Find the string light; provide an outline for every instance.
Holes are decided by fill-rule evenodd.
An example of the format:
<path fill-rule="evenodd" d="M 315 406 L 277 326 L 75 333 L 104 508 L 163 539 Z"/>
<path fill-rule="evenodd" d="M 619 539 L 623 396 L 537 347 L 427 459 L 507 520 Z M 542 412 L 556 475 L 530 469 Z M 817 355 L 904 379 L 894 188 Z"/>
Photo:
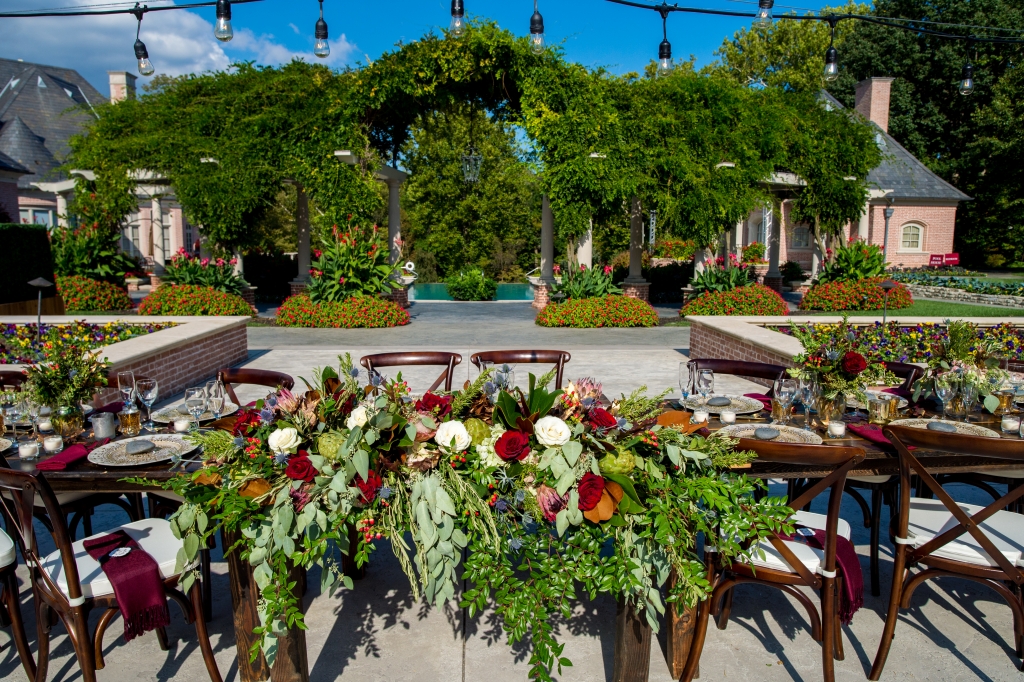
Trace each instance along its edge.
<path fill-rule="evenodd" d="M 133 13 L 137 19 L 137 31 L 136 40 L 134 44 L 134 52 L 138 62 L 138 70 L 141 76 L 149 76 L 153 74 L 155 69 L 149 58 L 148 52 L 146 46 L 140 39 L 141 23 L 144 13 L 136 4 L 136 8 Z"/>
<path fill-rule="evenodd" d="M 530 42 L 532 51 L 536 54 L 542 54 L 545 48 L 545 37 L 544 20 L 538 9 L 538 0 L 534 0 L 534 11 L 530 21 Z"/>
<path fill-rule="evenodd" d="M 973 65 L 968 61 L 963 68 L 962 77 L 958 89 L 960 94 L 966 96 L 973 93 L 975 86 L 973 76 Z"/>
<path fill-rule="evenodd" d="M 674 68 L 674 62 L 673 64 L 671 45 L 667 38 L 667 20 L 668 12 L 662 10 L 661 14 L 663 22 L 663 40 L 659 46 L 659 53 L 657 73 L 661 78 L 670 75 Z"/>
<path fill-rule="evenodd" d="M 452 37 L 458 38 L 465 34 L 466 27 L 464 17 L 465 14 L 463 0 L 451 0 L 451 22 L 449 28 L 449 32 Z"/>
<path fill-rule="evenodd" d="M 823 77 L 826 82 L 833 82 L 837 80 L 839 76 L 838 57 L 838 52 L 834 46 L 835 28 L 835 22 L 830 20 L 830 44 L 825 54 L 825 64 Z"/>
<path fill-rule="evenodd" d="M 216 21 L 214 31 L 214 35 L 216 39 L 222 42 L 228 42 L 232 40 L 233 36 L 233 30 L 231 24 L 231 4 L 230 0 L 217 0 L 216 7 Z"/>
<path fill-rule="evenodd" d="M 328 38 L 328 27 L 326 22 L 323 17 L 323 0 L 319 0 L 319 17 L 315 25 L 315 34 L 314 55 L 320 58 L 327 58 L 330 54 L 330 48 Z"/>
<path fill-rule="evenodd" d="M 773 19 L 773 10 L 774 0 L 759 0 L 759 5 L 757 13 L 753 22 L 753 27 L 758 28 L 767 29 L 771 27 Z"/>

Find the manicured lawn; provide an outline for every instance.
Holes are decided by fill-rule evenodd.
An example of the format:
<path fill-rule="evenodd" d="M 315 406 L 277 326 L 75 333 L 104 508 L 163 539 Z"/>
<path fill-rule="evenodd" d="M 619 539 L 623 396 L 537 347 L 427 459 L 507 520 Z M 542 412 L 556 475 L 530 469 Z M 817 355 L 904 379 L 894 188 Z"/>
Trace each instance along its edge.
<path fill-rule="evenodd" d="M 952 318 L 975 317 L 1024 317 L 1024 308 L 1009 308 L 975 305 L 941 301 L 915 301 L 909 308 L 888 311 L 890 316 L 911 317 L 933 317 Z M 850 316 L 864 316 L 874 314 L 861 311 L 849 311 Z M 823 314 L 834 315 L 842 313 L 824 313 Z M 877 311 L 876 315 L 881 316 L 881 311 Z"/>

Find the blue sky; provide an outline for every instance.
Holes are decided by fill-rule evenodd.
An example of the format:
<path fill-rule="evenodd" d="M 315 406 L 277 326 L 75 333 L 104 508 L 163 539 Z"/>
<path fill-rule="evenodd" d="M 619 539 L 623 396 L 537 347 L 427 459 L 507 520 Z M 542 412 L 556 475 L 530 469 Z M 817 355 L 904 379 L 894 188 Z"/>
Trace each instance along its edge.
<path fill-rule="evenodd" d="M 150 13 L 143 22 L 142 35 L 158 73 L 177 74 L 223 68 L 235 60 L 252 60 L 266 64 L 278 64 L 299 56 L 312 61 L 313 29 L 319 7 L 314 0 L 268 0 L 233 7 L 234 41 L 221 45 L 212 37 L 213 8 Z M 72 18 L 0 19 L 0 57 L 76 68 L 102 92 L 107 93 L 107 70 L 136 70 L 132 48 L 136 21 L 130 16 Z M 567 59 L 592 67 L 603 66 L 617 73 L 641 70 L 656 55 L 661 36 L 661 20 L 657 13 L 617 5 L 601 0 L 539 0 L 549 42 L 563 45 Z M 437 31 L 448 25 L 450 0 L 390 0 L 383 2 L 324 1 L 324 13 L 330 29 L 332 55 L 327 62 L 334 68 L 369 60 L 393 48 L 398 41 L 413 41 L 433 29 Z M 669 18 L 669 37 L 677 60 L 694 55 L 700 65 L 711 61 L 715 50 L 747 22 L 742 19 L 676 13 Z M 467 16 L 489 18 L 519 35 L 527 34 L 533 8 L 531 0 L 465 0 Z M 105 0 L 5 0 L 1 3 L 6 11 L 99 4 Z M 753 12 L 757 0 L 701 0 L 690 5 Z M 826 3 L 810 0 L 797 5 L 802 10 L 817 10 Z M 151 0 L 150 5 L 171 3 Z M 777 5 L 776 13 L 787 10 Z"/>

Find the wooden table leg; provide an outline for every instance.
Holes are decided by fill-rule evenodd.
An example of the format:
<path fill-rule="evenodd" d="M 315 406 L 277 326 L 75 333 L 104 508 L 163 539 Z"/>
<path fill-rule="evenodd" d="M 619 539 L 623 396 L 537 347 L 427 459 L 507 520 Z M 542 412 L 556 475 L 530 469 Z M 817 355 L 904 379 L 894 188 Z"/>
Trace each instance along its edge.
<path fill-rule="evenodd" d="M 305 634 L 303 630 L 291 628 L 285 637 L 279 639 L 277 657 L 271 670 L 261 652 L 254 661 L 250 661 L 249 651 L 257 639 L 252 630 L 260 624 L 256 606 L 259 595 L 249 564 L 240 558 L 240 553 L 236 550 L 227 555 L 229 570 L 239 675 L 240 682 L 308 682 L 309 676 Z M 238 540 L 238 534 L 225 532 L 221 535 L 225 552 Z M 295 587 L 298 591 L 304 580 L 304 570 L 298 567 L 293 569 L 290 578 L 301 583 Z"/>
<path fill-rule="evenodd" d="M 645 617 L 639 617 L 634 606 L 620 598 L 617 606 L 613 672 L 612 682 L 647 682 L 649 673 L 651 638 L 652 632 Z"/>
<path fill-rule="evenodd" d="M 667 644 L 666 656 L 669 669 L 672 677 L 677 679 L 681 677 L 691 648 L 696 622 L 697 607 L 688 608 L 680 603 L 667 604 L 666 617 L 666 640 Z M 669 588 L 674 587 L 677 577 L 673 570 L 669 578 Z M 695 677 L 699 677 L 699 665 Z"/>

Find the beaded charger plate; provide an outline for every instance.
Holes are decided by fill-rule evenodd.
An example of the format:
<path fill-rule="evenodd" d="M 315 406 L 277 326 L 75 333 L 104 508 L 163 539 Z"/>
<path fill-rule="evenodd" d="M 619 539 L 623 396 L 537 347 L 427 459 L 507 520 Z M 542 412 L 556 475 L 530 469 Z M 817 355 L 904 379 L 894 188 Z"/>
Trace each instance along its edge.
<path fill-rule="evenodd" d="M 162 408 L 152 413 L 152 421 L 161 424 L 169 424 L 180 418 L 185 418 L 192 419 L 191 414 L 185 410 L 184 404 Z M 226 403 L 220 415 L 222 418 L 233 414 L 238 411 L 239 406 L 231 403 Z M 199 422 L 208 421 L 215 419 L 213 413 L 208 410 L 199 417 Z"/>
<path fill-rule="evenodd" d="M 1001 438 L 1002 436 L 997 432 L 991 429 L 975 424 L 945 420 L 933 419 L 901 419 L 890 422 L 889 425 L 900 426 L 922 429 L 927 429 L 930 422 L 936 422 L 949 425 L 955 428 L 957 433 L 964 435 L 968 435 L 993 438 Z"/>
<path fill-rule="evenodd" d="M 739 396 L 728 395 L 724 396 L 716 396 L 708 399 L 713 401 L 717 398 L 727 398 L 731 402 L 727 405 L 710 405 L 703 403 L 701 398 L 692 396 L 684 401 L 684 406 L 690 410 L 701 409 L 705 410 L 711 414 L 718 414 L 725 410 L 730 410 L 738 414 L 748 414 L 758 412 L 765 408 L 762 401 L 744 396 Z"/>
<path fill-rule="evenodd" d="M 13 441 L 5 438 L 0 438 L 0 452 L 5 451 L 13 445 Z"/>
<path fill-rule="evenodd" d="M 101 446 L 89 453 L 88 460 L 95 465 L 115 467 L 142 466 L 171 460 L 175 456 L 183 456 L 197 447 L 186 441 L 180 436 L 167 434 L 156 434 L 134 437 L 109 443 Z M 129 454 L 126 450 L 128 444 L 134 441 L 147 441 L 153 443 L 154 449 L 147 452 L 136 454 Z"/>
<path fill-rule="evenodd" d="M 779 432 L 779 436 L 769 442 L 778 442 L 820 445 L 823 441 L 821 437 L 813 432 L 789 426 L 772 424 L 770 428 Z M 719 429 L 714 435 L 723 435 L 733 438 L 755 439 L 755 430 L 765 428 L 764 424 L 736 424 Z"/>
<path fill-rule="evenodd" d="M 898 399 L 898 409 L 901 410 L 909 406 L 909 401 L 903 397 L 885 393 L 881 390 L 874 390 L 870 388 L 866 390 L 869 398 L 879 395 L 884 395 L 888 397 L 894 397 Z M 850 408 L 863 410 L 867 410 L 867 405 L 861 401 L 854 395 L 847 397 L 846 405 Z"/>

